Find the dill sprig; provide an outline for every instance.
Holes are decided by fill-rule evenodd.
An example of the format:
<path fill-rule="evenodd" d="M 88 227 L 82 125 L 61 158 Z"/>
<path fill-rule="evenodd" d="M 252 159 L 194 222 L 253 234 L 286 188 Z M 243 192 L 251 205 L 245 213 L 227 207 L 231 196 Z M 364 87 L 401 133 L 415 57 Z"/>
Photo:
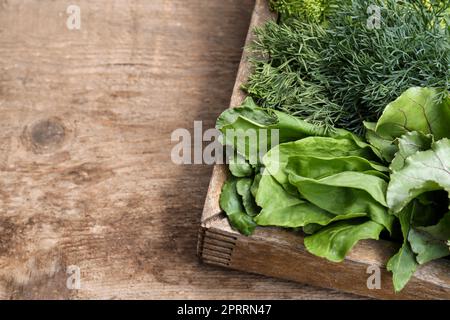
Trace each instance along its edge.
<path fill-rule="evenodd" d="M 245 88 L 263 106 L 282 110 L 302 117 L 316 124 L 324 125 L 329 129 L 339 126 L 360 134 L 364 131 L 362 121 L 376 121 L 386 105 L 411 86 L 425 86 L 449 89 L 450 42 L 448 25 L 443 23 L 450 1 L 416 0 L 403 1 L 391 0 L 374 0 L 370 2 L 362 0 L 342 1 L 334 14 L 327 17 L 327 24 L 301 19 L 290 19 L 279 24 L 271 22 L 255 30 L 256 39 L 250 48 L 254 70 Z M 367 27 L 367 8 L 369 4 L 377 4 L 381 9 L 381 23 L 379 29 Z M 432 2 L 426 6 L 423 1 Z"/>

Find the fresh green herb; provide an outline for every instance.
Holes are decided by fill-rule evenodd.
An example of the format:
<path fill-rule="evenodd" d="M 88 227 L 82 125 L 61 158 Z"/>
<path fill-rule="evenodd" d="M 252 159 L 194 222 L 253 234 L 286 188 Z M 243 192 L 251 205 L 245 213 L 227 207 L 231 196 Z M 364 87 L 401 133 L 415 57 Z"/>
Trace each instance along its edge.
<path fill-rule="evenodd" d="M 344 128 L 357 133 L 364 132 L 363 121 L 376 121 L 388 103 L 392 101 L 407 89 L 416 86 L 441 88 L 443 93 L 449 89 L 450 41 L 449 28 L 441 24 L 450 5 L 450 1 L 441 1 L 431 6 L 417 0 L 402 1 L 392 0 L 374 0 L 372 4 L 380 6 L 380 28 L 369 28 L 367 22 L 369 17 L 367 12 L 368 4 L 366 0 L 352 0 L 340 1 L 335 13 L 328 16 L 326 25 L 316 22 L 299 18 L 293 18 L 281 23 L 269 22 L 263 27 L 255 30 L 256 38 L 251 48 L 254 71 L 245 87 L 249 94 L 253 96 L 261 106 L 284 111 L 331 130 L 335 127 Z M 305 1 L 279 1 L 292 13 L 297 4 Z"/>

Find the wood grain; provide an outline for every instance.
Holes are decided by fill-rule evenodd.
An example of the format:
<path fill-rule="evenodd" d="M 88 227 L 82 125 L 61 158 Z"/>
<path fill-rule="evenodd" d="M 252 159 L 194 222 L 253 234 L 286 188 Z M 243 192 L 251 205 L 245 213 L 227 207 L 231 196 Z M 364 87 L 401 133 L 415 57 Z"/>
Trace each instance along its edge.
<path fill-rule="evenodd" d="M 218 165 L 214 168 L 202 216 L 202 227 L 199 234 L 198 254 L 205 263 L 282 278 L 370 297 L 385 299 L 450 299 L 450 260 L 433 261 L 419 268 L 404 289 L 399 293 L 394 293 L 391 274 L 386 269 L 386 263 L 398 250 L 398 245 L 385 241 L 367 240 L 358 242 L 341 263 L 334 263 L 312 255 L 305 248 L 301 234 L 279 228 L 258 228 L 252 236 L 246 237 L 231 229 L 226 216 L 220 211 L 219 200 L 222 186 L 228 174 L 228 170 L 225 165 Z M 246 80 L 250 71 L 247 54 L 243 53 L 231 101 L 231 107 L 239 105 L 245 97 L 240 87 Z M 274 18 L 270 12 L 266 0 L 257 0 L 250 27 L 251 29 L 262 24 L 266 21 Z M 368 278 L 374 271 L 373 267 L 379 270 L 380 282 L 379 288 L 368 289 Z M 247 37 L 247 46 L 252 40 L 252 32 Z"/>
<path fill-rule="evenodd" d="M 243 299 L 248 298 L 348 298 L 352 296 L 269 278 L 199 264 L 195 253 L 198 226 L 211 170 L 207 165 L 177 166 L 170 161 L 170 133 L 177 128 L 193 129 L 193 120 L 204 120 L 204 128 L 212 127 L 218 114 L 228 106 L 254 2 L 250 0 L 132 0 L 126 1 L 76 0 L 81 9 L 81 31 L 70 31 L 65 26 L 67 1 L 0 0 L 0 299 L 65 299 L 98 298 L 102 299 L 217 298 Z M 79 266 L 81 271 L 81 290 L 70 290 L 66 288 L 67 268 L 71 265 Z"/>

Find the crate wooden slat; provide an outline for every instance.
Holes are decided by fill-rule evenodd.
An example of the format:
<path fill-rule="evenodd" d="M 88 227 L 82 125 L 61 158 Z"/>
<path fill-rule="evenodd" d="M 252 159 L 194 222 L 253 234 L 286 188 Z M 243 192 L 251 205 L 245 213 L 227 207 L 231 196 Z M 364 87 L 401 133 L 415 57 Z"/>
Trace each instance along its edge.
<path fill-rule="evenodd" d="M 380 299 L 450 299 L 450 260 L 439 260 L 421 266 L 401 293 L 394 294 L 391 275 L 386 269 L 386 262 L 398 249 L 398 245 L 385 241 L 364 240 L 358 243 L 347 256 L 344 262 L 336 263 L 309 254 L 304 247 L 302 235 L 279 228 L 258 228 L 252 236 L 246 237 L 231 229 L 226 217 L 219 207 L 219 198 L 222 186 L 228 175 L 228 170 L 225 165 L 216 165 L 214 168 L 204 207 L 198 241 L 198 255 L 203 262 L 214 265 L 291 280 L 303 283 Z M 237 106 L 243 101 L 245 94 L 239 87 L 245 82 L 250 72 L 247 53 L 244 51 L 239 69 L 230 105 Z M 246 43 L 249 44 L 253 40 L 252 28 L 274 18 L 267 5 L 267 0 L 256 0 L 255 6 Z M 369 276 L 368 269 L 372 265 L 381 269 L 381 289 L 368 289 L 367 282 Z"/>

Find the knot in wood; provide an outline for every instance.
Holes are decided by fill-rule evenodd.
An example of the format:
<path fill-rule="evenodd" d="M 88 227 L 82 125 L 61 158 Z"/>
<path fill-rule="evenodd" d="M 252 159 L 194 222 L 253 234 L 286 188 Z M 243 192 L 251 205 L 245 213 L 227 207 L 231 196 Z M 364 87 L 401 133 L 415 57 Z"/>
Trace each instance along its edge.
<path fill-rule="evenodd" d="M 61 148 L 66 140 L 67 136 L 67 129 L 61 120 L 57 118 L 50 118 L 46 119 L 40 120 L 30 126 L 25 128 L 25 145 L 35 153 L 39 154 L 53 152 Z"/>

